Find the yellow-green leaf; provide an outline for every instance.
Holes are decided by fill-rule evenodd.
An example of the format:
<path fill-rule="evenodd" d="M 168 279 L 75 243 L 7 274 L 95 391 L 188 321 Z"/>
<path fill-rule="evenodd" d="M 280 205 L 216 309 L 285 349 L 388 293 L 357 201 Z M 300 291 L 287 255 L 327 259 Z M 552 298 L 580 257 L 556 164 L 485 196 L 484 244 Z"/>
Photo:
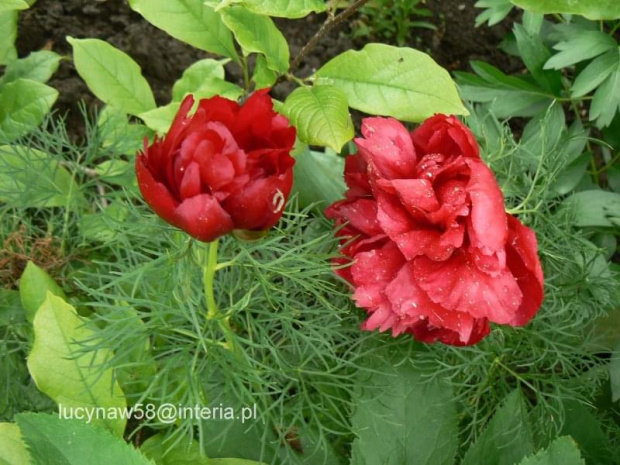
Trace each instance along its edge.
<path fill-rule="evenodd" d="M 27 465 L 31 463 L 31 458 L 25 443 L 23 441 L 19 427 L 15 424 L 9 423 L 0 423 L 0 465 Z"/>
<path fill-rule="evenodd" d="M 112 354 L 110 350 L 102 348 L 96 351 L 85 352 L 84 341 L 90 341 L 86 344 L 101 343 L 96 340 L 94 332 L 87 326 L 86 321 L 77 316 L 75 309 L 61 298 L 49 293 L 45 301 L 39 308 L 34 319 L 34 343 L 27 361 L 28 368 L 40 391 L 46 394 L 60 406 L 68 416 L 70 412 L 82 412 L 82 416 L 101 406 L 108 414 L 93 418 L 92 423 L 103 426 L 122 437 L 126 421 L 120 414 L 126 407 L 126 400 L 121 389 L 115 380 L 111 369 L 103 370 L 102 366 L 111 358 Z M 114 410 L 120 415 L 110 414 Z"/>
<path fill-rule="evenodd" d="M 21 303 L 28 321 L 32 323 L 37 311 L 46 299 L 48 292 L 63 299 L 65 298 L 65 293 L 47 273 L 33 262 L 29 261 L 20 279 L 19 288 Z"/>
<path fill-rule="evenodd" d="M 405 121 L 420 122 L 436 113 L 455 114 L 467 114 L 449 73 L 426 54 L 410 48 L 402 48 L 381 44 L 368 44 L 360 51 L 348 51 L 335 57 L 315 73 L 321 83 L 332 84 L 346 95 L 351 107 L 370 114 L 389 116 Z"/>
<path fill-rule="evenodd" d="M 337 152 L 341 150 L 343 145 L 352 139 L 354 135 L 354 130 L 348 108 L 347 97 L 343 92 L 332 86 L 315 86 L 310 88 L 306 87 L 299 87 L 287 97 L 282 111 L 289 119 L 292 125 L 296 127 L 299 139 L 311 145 L 326 146 L 331 148 Z"/>
<path fill-rule="evenodd" d="M 73 48 L 74 60 L 77 71 L 94 94 L 105 103 L 125 113 L 135 115 L 155 108 L 155 101 L 150 86 L 142 74 L 140 67 L 131 57 L 104 41 L 97 39 L 77 39 L 67 36 L 67 40 Z"/>

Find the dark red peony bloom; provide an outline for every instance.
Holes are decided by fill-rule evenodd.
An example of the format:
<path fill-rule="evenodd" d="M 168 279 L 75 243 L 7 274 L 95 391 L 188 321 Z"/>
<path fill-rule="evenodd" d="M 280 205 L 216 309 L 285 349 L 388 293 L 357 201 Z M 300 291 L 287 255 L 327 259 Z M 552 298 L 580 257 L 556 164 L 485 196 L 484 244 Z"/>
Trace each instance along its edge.
<path fill-rule="evenodd" d="M 462 345 L 476 344 L 490 332 L 489 322 L 518 326 L 526 324 L 538 310 L 543 300 L 543 275 L 537 252 L 537 241 L 534 233 L 505 211 L 502 193 L 491 171 L 480 158 L 478 146 L 471 132 L 455 117 L 435 115 L 410 134 L 400 122 L 390 118 L 368 118 L 362 123 L 363 138 L 356 139 L 359 153 L 346 159 L 345 179 L 349 188 L 345 199 L 335 203 L 326 210 L 327 216 L 335 220 L 342 241 L 340 265 L 352 262 L 352 266 L 338 268 L 337 272 L 353 286 L 356 304 L 371 315 L 363 324 L 363 330 L 392 330 L 394 336 L 407 331 L 420 341 Z"/>
<path fill-rule="evenodd" d="M 202 241 L 211 241 L 236 229 L 255 231 L 267 230 L 275 225 L 281 217 L 292 186 L 294 160 L 290 155 L 295 139 L 296 132 L 285 117 L 274 112 L 271 100 L 266 89 L 254 93 L 244 105 L 219 97 L 201 100 L 193 116 L 187 116 L 195 101 L 190 95 L 184 100 L 167 135 L 162 139 L 157 139 L 149 146 L 146 140 L 144 150 L 136 158 L 136 169 L 140 189 L 148 205 L 166 221 Z"/>

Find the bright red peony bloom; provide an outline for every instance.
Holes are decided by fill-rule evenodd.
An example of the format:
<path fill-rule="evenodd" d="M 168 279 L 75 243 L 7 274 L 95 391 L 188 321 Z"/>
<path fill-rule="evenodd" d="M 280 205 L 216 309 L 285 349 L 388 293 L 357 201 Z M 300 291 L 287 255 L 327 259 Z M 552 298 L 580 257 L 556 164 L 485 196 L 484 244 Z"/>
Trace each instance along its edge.
<path fill-rule="evenodd" d="M 285 117 L 274 112 L 271 100 L 266 89 L 254 93 L 244 105 L 219 97 L 201 100 L 193 116 L 187 116 L 195 101 L 190 95 L 184 100 L 167 135 L 162 139 L 156 139 L 149 147 L 147 140 L 143 151 L 137 155 L 136 168 L 139 186 L 145 200 L 154 211 L 166 221 L 202 241 L 209 242 L 236 229 L 256 231 L 266 230 L 274 226 L 281 217 L 292 186 L 294 160 L 290 155 L 297 133 Z"/>
<path fill-rule="evenodd" d="M 454 117 L 436 114 L 410 134 L 400 122 L 390 118 L 368 118 L 362 123 L 363 138 L 356 139 L 359 153 L 346 159 L 345 177 L 348 187 L 345 199 L 335 203 L 326 210 L 327 216 L 336 220 L 344 257 L 337 264 L 353 263 L 350 267 L 339 268 L 337 272 L 353 286 L 355 302 L 371 314 L 362 327 L 367 330 L 391 328 L 394 336 L 406 331 L 422 342 L 440 342 L 453 345 L 476 344 L 490 332 L 489 322 L 518 326 L 526 324 L 538 310 L 543 300 L 543 275 L 537 252 L 536 235 L 517 219 L 505 212 L 503 195 L 491 171 L 480 158 L 478 146 L 471 132 Z"/>

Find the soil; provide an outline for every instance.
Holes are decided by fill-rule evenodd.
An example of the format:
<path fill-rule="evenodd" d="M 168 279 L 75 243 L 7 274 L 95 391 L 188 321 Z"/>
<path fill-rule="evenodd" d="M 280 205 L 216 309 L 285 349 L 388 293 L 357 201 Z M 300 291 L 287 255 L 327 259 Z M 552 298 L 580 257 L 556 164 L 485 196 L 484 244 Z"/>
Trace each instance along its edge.
<path fill-rule="evenodd" d="M 80 38 L 97 38 L 107 41 L 127 53 L 136 60 L 153 89 L 158 105 L 169 102 L 173 83 L 179 78 L 186 67 L 208 54 L 176 40 L 148 23 L 139 15 L 131 10 L 125 0 L 39 0 L 33 7 L 20 15 L 17 45 L 19 55 L 24 56 L 32 51 L 48 48 L 67 57 L 49 84 L 59 90 L 60 94 L 56 108 L 62 114 L 67 113 L 73 132 L 81 133 L 79 129 L 83 124 L 77 103 L 83 99 L 89 109 L 99 104 L 77 74 L 70 59 L 71 49 L 65 36 Z M 426 0 L 426 6 L 435 15 L 429 20 L 439 28 L 435 31 L 418 29 L 412 31 L 411 45 L 428 53 L 440 64 L 450 70 L 467 69 L 470 60 L 485 60 L 507 71 L 514 71 L 516 63 L 496 47 L 511 27 L 511 17 L 495 27 L 474 28 L 474 20 L 479 11 L 473 7 L 474 0 Z M 309 75 L 329 59 L 346 50 L 361 48 L 367 40 L 352 40 L 348 24 L 346 24 L 334 30 L 319 43 L 301 65 L 296 74 L 301 77 Z M 325 15 L 311 15 L 299 20 L 276 20 L 289 42 L 292 56 L 296 55 L 325 21 Z M 273 92 L 274 97 L 282 99 L 293 89 L 289 83 L 282 83 Z M 227 66 L 228 78 L 235 81 L 241 80 L 240 71 L 232 64 Z"/>

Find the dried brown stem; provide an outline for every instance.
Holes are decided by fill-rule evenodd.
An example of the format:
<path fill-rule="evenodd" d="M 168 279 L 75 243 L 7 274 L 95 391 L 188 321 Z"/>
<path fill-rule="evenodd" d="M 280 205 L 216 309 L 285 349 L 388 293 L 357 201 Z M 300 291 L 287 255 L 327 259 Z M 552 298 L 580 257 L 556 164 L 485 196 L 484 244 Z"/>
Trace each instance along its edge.
<path fill-rule="evenodd" d="M 299 66 L 313 48 L 333 29 L 344 22 L 365 4 L 370 0 L 357 0 L 343 11 L 337 15 L 329 18 L 321 27 L 294 59 L 291 64 L 289 73 L 293 73 Z M 280 82 L 286 78 L 282 75 L 278 81 Z"/>

